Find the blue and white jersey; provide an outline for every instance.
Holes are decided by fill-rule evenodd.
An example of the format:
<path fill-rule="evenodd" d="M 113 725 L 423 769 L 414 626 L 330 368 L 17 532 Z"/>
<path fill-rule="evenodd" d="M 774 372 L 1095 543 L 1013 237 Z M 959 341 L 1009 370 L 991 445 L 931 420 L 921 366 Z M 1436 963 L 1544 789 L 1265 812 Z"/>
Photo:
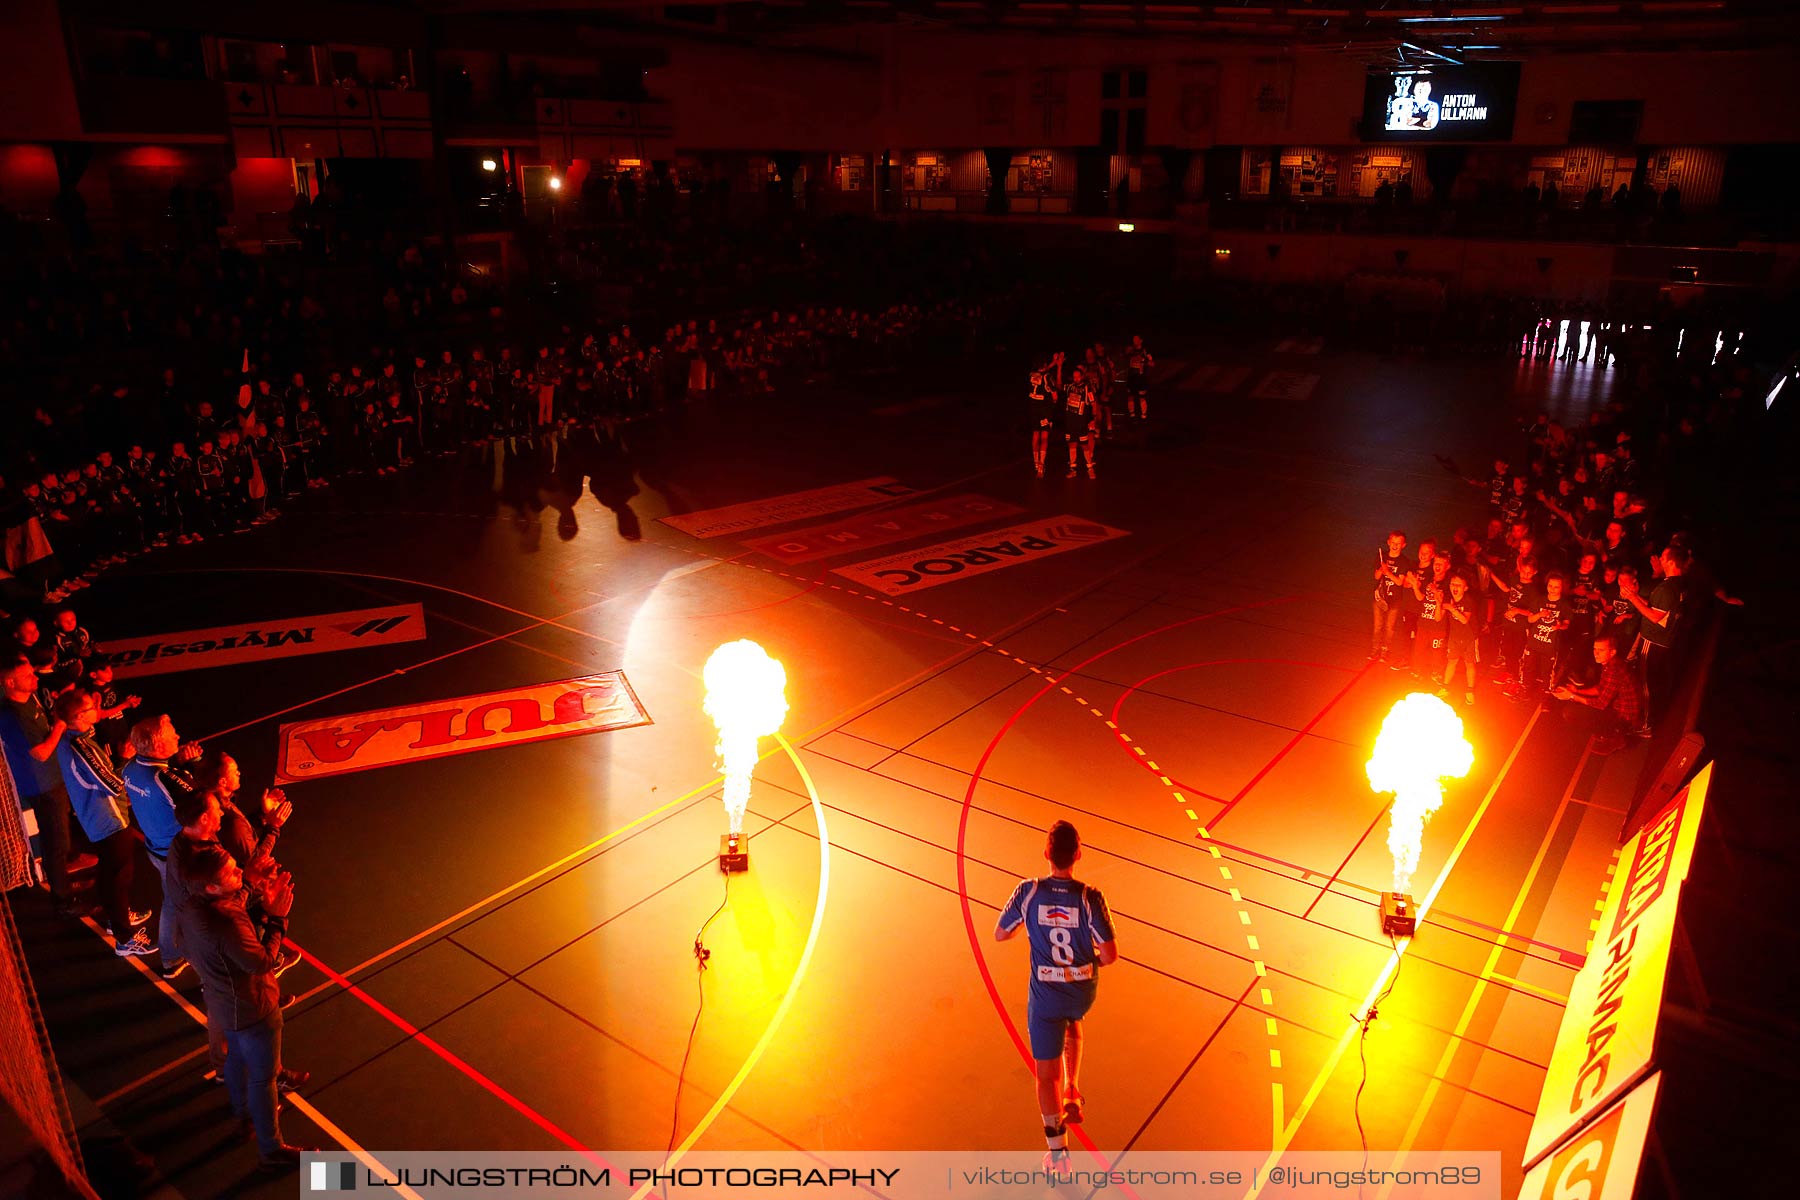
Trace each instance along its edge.
<path fill-rule="evenodd" d="M 1110 913 L 1100 890 L 1076 880 L 1052 876 L 1020 882 L 998 920 L 1000 930 L 1009 931 L 1024 923 L 1031 947 L 1032 1000 L 1053 1002 L 1061 998 L 1085 1004 L 1092 996 L 1098 969 L 1097 943 L 1116 940 Z"/>

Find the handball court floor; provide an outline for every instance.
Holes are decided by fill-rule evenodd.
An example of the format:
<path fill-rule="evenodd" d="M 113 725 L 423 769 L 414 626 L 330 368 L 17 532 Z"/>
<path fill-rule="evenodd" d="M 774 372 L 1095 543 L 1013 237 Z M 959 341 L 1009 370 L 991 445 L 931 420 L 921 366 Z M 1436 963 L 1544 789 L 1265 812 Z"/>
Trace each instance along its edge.
<path fill-rule="evenodd" d="M 1098 481 L 1031 478 L 1015 404 L 988 396 L 832 397 L 753 424 L 716 412 L 595 462 L 588 492 L 545 483 L 528 455 L 422 467 L 400 487 L 370 480 L 309 500 L 275 525 L 146 558 L 76 600 L 100 639 L 415 602 L 425 607 L 428 637 L 413 643 L 150 677 L 125 688 L 243 763 L 248 792 L 270 780 L 280 724 L 623 669 L 653 724 L 290 784 L 296 812 L 279 854 L 298 882 L 284 1058 L 313 1075 L 283 1114 L 288 1138 L 324 1148 L 634 1150 L 677 1148 L 1030 1149 L 1040 1142 L 1022 1041 L 1026 951 L 990 940 L 995 917 L 1016 879 L 1041 872 L 1044 828 L 1067 816 L 1087 843 L 1078 874 L 1107 893 L 1122 949 L 1088 1021 L 1086 1143 L 1111 1161 L 1137 1150 L 1358 1149 L 1356 1015 L 1391 981 L 1368 1037 L 1362 1120 L 1373 1148 L 1501 1150 L 1510 1194 L 1547 1058 L 1640 761 L 1595 759 L 1556 715 L 1484 694 L 1465 715 L 1476 763 L 1430 826 L 1413 890 L 1431 909 L 1402 957 L 1378 929 L 1378 892 L 1389 884 L 1385 805 L 1362 774 L 1380 720 L 1410 681 L 1367 665 L 1367 558 L 1390 526 L 1443 534 L 1481 514 L 1482 497 L 1431 460 L 1451 452 L 1474 473 L 1517 417 L 1539 407 L 1577 416 L 1612 384 L 1587 368 L 1431 364 L 1168 337 L 1151 437 L 1102 448 Z M 122 1131 L 183 1195 L 288 1194 L 294 1181 L 255 1174 L 253 1149 L 228 1137 L 223 1090 L 208 1086 L 193 976 L 171 987 L 106 952 L 95 931 L 20 915 L 77 1114 Z M 657 519 L 877 475 L 918 488 L 885 508 L 970 492 L 1011 502 L 1032 516 L 1102 522 L 1129 535 L 892 599 L 832 573 L 856 554 L 786 566 L 726 537 L 694 539 Z M 714 861 L 724 815 L 699 670 L 715 645 L 753 637 L 788 668 L 786 740 L 765 739 L 748 818 L 753 868 L 725 888 Z M 724 899 L 677 1121 L 673 1097 L 696 1001 L 695 930 Z"/>

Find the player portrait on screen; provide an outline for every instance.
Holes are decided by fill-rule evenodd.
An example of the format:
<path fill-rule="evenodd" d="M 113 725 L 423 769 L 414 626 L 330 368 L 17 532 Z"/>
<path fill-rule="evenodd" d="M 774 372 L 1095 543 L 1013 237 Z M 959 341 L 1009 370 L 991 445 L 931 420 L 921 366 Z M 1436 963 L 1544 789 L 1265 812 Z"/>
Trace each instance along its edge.
<path fill-rule="evenodd" d="M 1439 125 L 1440 115 L 1440 103 L 1431 99 L 1431 84 L 1429 80 L 1401 74 L 1394 79 L 1394 94 L 1388 99 L 1385 129 L 1390 131 L 1413 132 L 1433 130 Z"/>
<path fill-rule="evenodd" d="M 1431 85 L 1428 80 L 1421 79 L 1414 83 L 1410 118 L 1408 128 L 1420 130 L 1431 130 L 1436 128 L 1439 122 L 1440 108 L 1438 103 L 1430 99 Z"/>
<path fill-rule="evenodd" d="M 1388 99 L 1385 128 L 1391 131 L 1411 129 L 1412 101 L 1410 92 L 1411 78 L 1405 75 L 1397 75 L 1394 79 L 1394 94 Z"/>

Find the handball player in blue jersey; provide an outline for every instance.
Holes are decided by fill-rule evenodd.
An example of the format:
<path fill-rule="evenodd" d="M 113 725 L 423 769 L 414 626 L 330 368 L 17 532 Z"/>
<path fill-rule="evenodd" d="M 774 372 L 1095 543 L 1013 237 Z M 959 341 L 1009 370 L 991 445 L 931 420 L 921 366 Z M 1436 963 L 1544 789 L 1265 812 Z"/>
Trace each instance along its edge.
<path fill-rule="evenodd" d="M 1083 1019 L 1096 997 L 1098 967 L 1116 962 L 1118 951 L 1110 912 L 1099 890 L 1072 878 L 1072 868 L 1081 855 L 1079 835 L 1072 824 L 1060 820 L 1050 828 L 1044 855 L 1052 868 L 1049 876 L 1020 882 L 999 917 L 994 939 L 1004 942 L 1025 929 L 1030 945 L 1032 970 L 1026 1021 L 1036 1072 L 1036 1089 L 1046 1140 L 1052 1155 L 1067 1154 L 1066 1125 L 1083 1121 L 1083 1101 L 1078 1089 Z"/>

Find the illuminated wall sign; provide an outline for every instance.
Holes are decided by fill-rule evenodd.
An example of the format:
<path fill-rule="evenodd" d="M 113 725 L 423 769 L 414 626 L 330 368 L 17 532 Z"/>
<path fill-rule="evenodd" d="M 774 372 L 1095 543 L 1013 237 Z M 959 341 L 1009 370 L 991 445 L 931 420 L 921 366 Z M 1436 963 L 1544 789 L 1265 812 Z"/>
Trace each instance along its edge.
<path fill-rule="evenodd" d="M 1525 1176 L 1518 1200 L 1571 1200 L 1577 1196 L 1590 1200 L 1630 1200 L 1636 1192 L 1639 1172 L 1655 1110 L 1660 1082 L 1660 1072 L 1645 1079 L 1592 1123 L 1585 1127 Z"/>
<path fill-rule="evenodd" d="M 622 672 L 613 671 L 575 679 L 528 685 L 497 692 L 420 703 L 283 725 L 280 731 L 277 777 L 284 782 L 299 782 L 388 766 L 652 723 Z"/>
<path fill-rule="evenodd" d="M 363 648 L 422 640 L 426 635 L 424 610 L 420 604 L 408 604 L 125 639 L 108 639 L 99 649 L 121 679 Z"/>
<path fill-rule="evenodd" d="M 1512 135 L 1520 66 L 1515 63 L 1482 63 L 1459 66 L 1448 64 L 1372 72 L 1366 79 L 1363 119 L 1363 139 L 1370 141 L 1449 141 L 1506 140 Z"/>
<path fill-rule="evenodd" d="M 1523 1158 L 1526 1166 L 1534 1166 L 1568 1136 L 1616 1100 L 1651 1068 L 1680 890 L 1690 864 L 1712 769 L 1710 764 L 1621 850 L 1592 953 L 1574 979 Z"/>

